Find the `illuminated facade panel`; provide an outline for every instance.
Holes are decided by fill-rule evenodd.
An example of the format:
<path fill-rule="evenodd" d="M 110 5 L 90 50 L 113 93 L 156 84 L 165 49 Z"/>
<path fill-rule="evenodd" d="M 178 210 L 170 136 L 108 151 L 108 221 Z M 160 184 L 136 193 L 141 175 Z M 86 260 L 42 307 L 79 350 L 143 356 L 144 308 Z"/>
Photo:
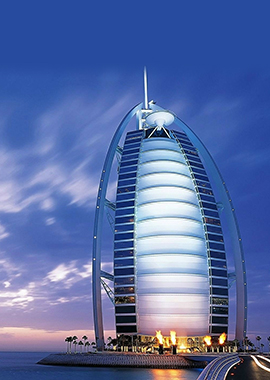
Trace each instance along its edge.
<path fill-rule="evenodd" d="M 141 151 L 139 160 L 136 191 L 138 195 L 136 200 L 135 215 L 135 223 L 141 233 L 136 235 L 135 245 L 136 259 L 136 272 L 138 320 L 138 332 L 144 335 L 155 335 L 155 331 L 162 328 L 163 334 L 169 335 L 171 330 L 175 330 L 178 336 L 187 336 L 202 335 L 208 333 L 209 307 L 209 288 L 207 256 L 201 212 L 189 169 L 175 139 L 157 138 L 150 138 L 142 140 Z M 165 150 L 175 153 L 173 159 L 156 158 Z M 185 309 L 179 310 L 181 296 L 189 296 Z M 191 220 L 189 232 L 183 229 L 183 225 L 186 220 Z M 154 232 L 158 225 L 161 230 L 163 225 L 167 225 L 165 229 L 155 233 Z M 155 306 L 152 310 L 146 306 L 154 302 Z M 147 229 L 143 230 L 143 225 L 147 220 Z M 149 193 L 148 198 L 139 194 Z M 147 152 L 147 162 L 144 156 Z M 174 282 L 170 281 L 173 275 Z"/>
<path fill-rule="evenodd" d="M 178 336 L 202 336 L 210 333 L 214 335 L 219 326 L 212 326 L 212 308 L 216 301 L 227 297 L 227 276 L 224 246 L 219 246 L 223 239 L 218 212 L 210 183 L 198 154 L 185 134 L 169 130 L 170 137 L 147 137 L 144 132 L 138 131 L 137 135 L 128 133 L 125 142 L 119 172 L 115 220 L 115 272 L 116 327 L 118 333 L 134 333 L 153 336 L 156 330 L 162 329 L 164 335 L 169 335 L 170 330 L 175 330 Z M 221 257 L 211 260 L 212 251 Z M 227 332 L 227 324 L 220 327 Z M 132 309 L 126 309 L 127 304 L 132 305 Z M 208 235 L 208 228 L 214 232 Z M 210 249 L 210 244 L 218 244 Z M 213 242 L 208 239 L 210 235 Z"/>

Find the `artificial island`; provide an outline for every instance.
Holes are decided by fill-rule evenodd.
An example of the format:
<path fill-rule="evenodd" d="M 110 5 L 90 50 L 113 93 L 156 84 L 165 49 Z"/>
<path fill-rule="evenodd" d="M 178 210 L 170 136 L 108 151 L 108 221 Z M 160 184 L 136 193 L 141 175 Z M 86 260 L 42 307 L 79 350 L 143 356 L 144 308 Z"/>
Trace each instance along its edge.
<path fill-rule="evenodd" d="M 102 286 L 114 305 L 116 333 L 118 338 L 125 338 L 133 357 L 144 345 L 151 352 L 159 355 L 169 351 L 173 354 L 185 354 L 191 352 L 205 353 L 211 351 L 232 352 L 229 348 L 224 349 L 228 328 L 229 304 L 229 288 L 234 282 L 236 287 L 236 304 L 235 339 L 242 345 L 246 337 L 247 315 L 246 271 L 241 238 L 232 201 L 225 183 L 212 157 L 202 142 L 190 128 L 173 113 L 148 100 L 146 69 L 144 75 L 144 101 L 130 110 L 120 123 L 112 139 L 105 159 L 98 190 L 94 224 L 92 274 L 93 311 L 97 353 L 103 353 L 105 346 L 102 309 Z M 106 214 L 114 233 L 113 274 L 101 270 L 102 256 L 103 221 Z M 115 200 L 108 199 L 107 190 L 113 163 L 117 159 L 118 182 L 115 191 Z M 228 274 L 227 262 L 229 254 L 234 262 L 234 270 Z M 130 122 L 135 118 L 135 129 L 130 130 Z M 107 359 L 102 355 L 104 364 Z M 223 345 L 223 349 L 216 348 Z"/>

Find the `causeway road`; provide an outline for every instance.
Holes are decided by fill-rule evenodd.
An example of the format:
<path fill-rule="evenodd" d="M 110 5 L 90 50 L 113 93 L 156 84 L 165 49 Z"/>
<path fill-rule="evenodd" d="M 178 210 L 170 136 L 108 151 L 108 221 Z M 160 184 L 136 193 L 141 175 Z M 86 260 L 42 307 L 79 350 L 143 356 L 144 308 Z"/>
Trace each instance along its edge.
<path fill-rule="evenodd" d="M 226 380 L 270 380 L 270 359 L 268 356 L 260 355 L 254 355 L 244 356 L 239 355 L 241 362 L 231 368 L 226 377 Z"/>

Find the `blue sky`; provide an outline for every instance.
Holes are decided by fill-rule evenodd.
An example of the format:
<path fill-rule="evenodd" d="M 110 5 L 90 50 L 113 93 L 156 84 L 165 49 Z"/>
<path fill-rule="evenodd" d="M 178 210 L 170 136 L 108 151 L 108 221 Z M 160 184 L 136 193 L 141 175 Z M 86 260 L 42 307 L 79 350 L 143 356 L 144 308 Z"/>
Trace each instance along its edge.
<path fill-rule="evenodd" d="M 98 6 L 90 6 L 85 2 L 58 2 L 53 9 L 50 2 L 37 4 L 29 1 L 23 10 L 18 2 L 13 2 L 13 8 L 2 10 L 2 24 L 0 78 L 0 300 L 1 311 L 0 326 L 1 349 L 23 349 L 65 349 L 63 341 L 66 336 L 81 333 L 93 337 L 91 282 L 91 248 L 95 200 L 99 177 L 108 145 L 119 122 L 134 105 L 143 100 L 142 77 L 143 64 L 147 64 L 149 75 L 149 97 L 163 107 L 171 110 L 187 123 L 202 140 L 216 160 L 232 196 L 242 234 L 247 266 L 249 303 L 248 336 L 262 335 L 265 344 L 265 338 L 270 335 L 269 314 L 270 277 L 268 204 L 270 151 L 269 146 L 269 127 L 270 73 L 267 46 L 266 2 L 238 9 L 233 3 L 217 6 L 215 1 L 203 7 L 196 1 L 191 9 L 183 3 L 171 1 L 165 10 L 157 3 L 155 8 L 145 5 L 143 18 L 139 1 L 134 9 L 119 1 L 110 6 L 105 2 Z M 114 326 L 112 308 L 108 300 L 104 299 L 106 336 L 112 335 Z M 104 243 L 104 269 L 111 270 L 111 243 Z M 113 200 L 115 179 L 114 173 L 109 192 Z M 111 232 L 106 227 L 105 241 L 112 239 Z"/>

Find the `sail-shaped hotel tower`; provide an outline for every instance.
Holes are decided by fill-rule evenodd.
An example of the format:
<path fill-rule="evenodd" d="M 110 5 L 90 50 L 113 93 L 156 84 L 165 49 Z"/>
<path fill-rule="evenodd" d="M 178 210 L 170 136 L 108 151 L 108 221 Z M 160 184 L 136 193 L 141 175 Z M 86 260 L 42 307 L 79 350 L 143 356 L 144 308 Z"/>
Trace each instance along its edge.
<path fill-rule="evenodd" d="M 94 227 L 93 252 L 93 301 L 94 319 L 97 348 L 102 351 L 104 344 L 101 291 L 102 284 L 114 304 L 117 334 L 136 335 L 143 337 L 154 337 L 157 330 L 161 330 L 164 336 L 169 336 L 171 330 L 175 331 L 178 337 L 192 337 L 201 338 L 206 335 L 217 336 L 228 331 L 228 281 L 233 277 L 236 281 L 236 328 L 235 337 L 241 342 L 246 335 L 247 315 L 246 276 L 242 245 L 233 205 L 225 184 L 211 156 L 203 144 L 190 128 L 174 114 L 148 101 L 145 76 L 145 101 L 129 111 L 118 127 L 110 144 L 103 168 L 98 192 Z M 106 207 L 113 210 L 114 240 L 114 274 L 101 271 L 101 250 L 103 217 Z M 118 168 L 118 182 L 116 192 L 116 203 L 105 198 L 113 160 L 116 154 L 120 157 Z M 227 226 L 231 249 L 234 260 L 235 271 L 228 275 L 225 245 L 221 222 L 220 213 Z M 136 117 L 136 129 L 125 133 L 123 146 L 118 145 L 132 117 Z"/>

